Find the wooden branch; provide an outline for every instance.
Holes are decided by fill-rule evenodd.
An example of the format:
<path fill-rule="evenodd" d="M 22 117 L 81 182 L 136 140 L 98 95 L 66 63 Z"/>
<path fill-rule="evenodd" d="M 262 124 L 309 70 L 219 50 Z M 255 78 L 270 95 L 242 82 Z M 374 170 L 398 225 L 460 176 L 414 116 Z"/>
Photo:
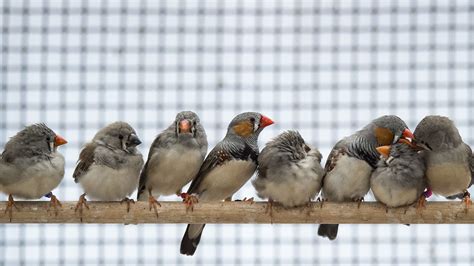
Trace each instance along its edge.
<path fill-rule="evenodd" d="M 304 207 L 289 209 L 273 204 L 273 218 L 266 211 L 266 202 L 233 202 L 199 203 L 194 206 L 194 211 L 187 212 L 184 204 L 180 202 L 161 202 L 161 207 L 157 207 L 159 215 L 157 218 L 153 210 L 149 210 L 148 202 L 138 202 L 131 205 L 131 210 L 127 214 L 127 206 L 118 202 L 88 202 L 89 209 L 84 208 L 82 223 L 136 224 L 153 223 L 211 223 L 234 224 L 267 224 L 271 223 L 294 224 L 317 224 L 324 223 L 355 224 L 461 224 L 474 223 L 474 210 L 466 211 L 466 206 L 459 201 L 451 202 L 428 202 L 425 209 L 418 210 L 413 207 L 390 209 L 386 210 L 381 204 L 373 202 L 362 203 L 358 209 L 357 203 L 335 203 L 325 202 L 322 208 L 320 202 L 315 202 Z M 63 202 L 56 217 L 54 210 L 47 211 L 50 202 L 42 201 L 18 201 L 12 212 L 12 223 L 81 223 L 79 211 L 75 212 L 76 202 Z M 0 202 L 0 223 L 10 223 L 9 214 L 5 212 L 6 202 Z"/>

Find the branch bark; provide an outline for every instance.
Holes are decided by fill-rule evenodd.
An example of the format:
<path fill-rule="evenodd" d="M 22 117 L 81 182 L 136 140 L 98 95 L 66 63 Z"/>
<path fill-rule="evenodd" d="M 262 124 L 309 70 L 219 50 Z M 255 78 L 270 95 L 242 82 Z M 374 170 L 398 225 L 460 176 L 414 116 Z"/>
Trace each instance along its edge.
<path fill-rule="evenodd" d="M 82 223 L 132 224 L 159 223 L 211 223 L 234 224 L 268 224 L 272 223 L 293 224 L 318 224 L 322 223 L 357 224 L 465 224 L 474 223 L 474 210 L 466 211 L 466 206 L 458 201 L 451 202 L 428 202 L 425 209 L 418 210 L 413 207 L 390 209 L 386 210 L 381 204 L 373 202 L 362 203 L 358 209 L 357 203 L 335 203 L 325 202 L 322 208 L 320 202 L 315 202 L 300 208 L 287 209 L 274 204 L 272 218 L 265 210 L 266 202 L 233 202 L 199 203 L 194 206 L 194 211 L 187 212 L 184 204 L 180 202 L 160 202 L 162 207 L 158 207 L 158 218 L 153 210 L 149 210 L 148 202 L 138 202 L 131 205 L 130 212 L 126 212 L 127 206 L 118 202 L 88 202 L 89 209 L 84 208 Z M 41 201 L 19 201 L 15 203 L 18 209 L 13 208 L 11 223 L 81 223 L 79 211 L 75 212 L 76 202 L 63 202 L 56 217 L 54 210 L 48 211 L 49 202 Z M 6 202 L 0 202 L 0 223 L 10 223 L 9 215 L 5 212 Z"/>

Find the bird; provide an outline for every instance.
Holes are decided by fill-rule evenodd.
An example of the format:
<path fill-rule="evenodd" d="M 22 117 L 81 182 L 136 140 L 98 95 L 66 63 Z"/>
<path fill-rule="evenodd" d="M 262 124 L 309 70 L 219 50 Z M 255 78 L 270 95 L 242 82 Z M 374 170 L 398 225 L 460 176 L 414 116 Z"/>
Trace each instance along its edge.
<path fill-rule="evenodd" d="M 387 207 L 392 208 L 411 205 L 419 200 L 424 203 L 424 193 L 427 186 L 427 181 L 425 177 L 426 168 L 424 159 L 418 147 L 409 142 L 402 142 L 391 145 L 377 147 L 377 151 L 381 154 L 381 158 L 377 164 L 376 168 L 372 174 L 370 180 L 370 187 L 376 199 Z"/>
<path fill-rule="evenodd" d="M 311 201 L 320 191 L 322 178 L 324 174 L 324 170 L 321 165 L 322 155 L 318 150 L 307 145 L 305 141 L 297 131 L 290 130 L 282 133 L 274 139 L 266 144 L 265 148 L 260 153 L 258 159 L 258 166 L 257 177 L 251 182 L 256 189 L 258 197 L 269 200 L 270 216 L 273 200 L 285 207 L 295 207 L 303 205 Z"/>
<path fill-rule="evenodd" d="M 221 201 L 232 196 L 236 192 L 249 180 L 254 173 L 257 167 L 259 150 L 257 141 L 260 133 L 264 128 L 274 123 L 271 119 L 259 113 L 253 112 L 246 112 L 238 115 L 230 122 L 225 137 L 213 148 L 204 161 L 196 177 L 192 182 L 187 192 L 189 194 L 195 195 L 201 201 L 207 202 L 212 201 Z M 186 230 L 181 242 L 180 253 L 187 255 L 193 255 L 195 252 L 200 240 L 205 224 L 194 224 L 187 226 Z"/>
<path fill-rule="evenodd" d="M 92 199 L 104 201 L 115 201 L 120 200 L 127 203 L 127 211 L 129 211 L 131 201 L 127 197 L 131 195 L 137 187 L 140 171 L 144 163 L 142 156 L 136 147 L 142 143 L 133 128 L 126 122 L 118 121 L 108 125 L 97 132 L 91 141 L 84 146 L 80 153 L 78 161 L 73 175 L 75 182 L 81 185 L 85 193 L 81 195 L 75 209 L 80 211 L 82 221 L 82 205 L 88 208 L 85 196 L 87 195 Z"/>
<path fill-rule="evenodd" d="M 430 115 L 423 118 L 416 127 L 414 133 L 415 139 L 414 144 L 422 148 L 425 156 L 426 166 L 426 176 L 428 180 L 428 185 L 434 194 L 440 195 L 450 199 L 461 198 L 466 205 L 466 210 L 471 205 L 470 194 L 467 189 L 473 184 L 474 160 L 472 150 L 463 140 L 453 121 L 447 117 L 436 115 Z"/>
<path fill-rule="evenodd" d="M 62 205 L 51 191 L 57 187 L 63 179 L 65 171 L 65 160 L 63 155 L 57 151 L 58 147 L 67 143 L 65 139 L 56 133 L 43 123 L 40 123 L 27 126 L 10 139 L 6 144 L 0 158 L 0 190 L 8 195 L 8 203 L 5 212 L 9 212 L 10 222 L 12 219 L 12 208 L 16 207 L 14 201 L 13 196 L 26 199 L 38 199 L 45 195 L 51 198 L 49 208 L 53 207 L 57 216 L 57 207 Z"/>
<path fill-rule="evenodd" d="M 170 126 L 156 137 L 150 148 L 147 161 L 141 172 L 138 191 L 137 200 L 148 200 L 150 204 L 150 211 L 153 206 L 156 212 L 156 205 L 159 204 L 155 197 L 170 195 L 175 194 L 181 196 L 181 191 L 183 187 L 193 179 L 197 174 L 207 153 L 208 145 L 206 133 L 197 114 L 191 111 L 182 111 L 177 114 L 175 119 Z"/>
<path fill-rule="evenodd" d="M 323 178 L 321 192 L 323 200 L 338 202 L 356 201 L 360 203 L 368 192 L 370 188 L 370 177 L 373 170 L 376 166 L 379 159 L 379 154 L 376 149 L 377 147 L 396 143 L 403 138 L 413 139 L 413 135 L 403 120 L 394 115 L 385 115 L 375 119 L 363 128 L 351 135 L 344 138 L 336 143 L 329 155 L 325 167 L 326 174 Z M 337 236 L 338 224 L 320 224 L 318 231 L 318 235 L 334 240 Z"/>

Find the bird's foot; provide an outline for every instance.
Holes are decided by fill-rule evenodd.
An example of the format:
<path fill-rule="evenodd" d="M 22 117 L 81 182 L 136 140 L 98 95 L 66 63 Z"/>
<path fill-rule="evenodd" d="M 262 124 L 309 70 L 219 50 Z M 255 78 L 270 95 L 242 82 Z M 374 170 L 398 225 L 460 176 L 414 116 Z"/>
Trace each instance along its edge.
<path fill-rule="evenodd" d="M 232 200 L 232 196 L 228 197 L 223 200 L 226 202 L 231 202 Z"/>
<path fill-rule="evenodd" d="M 155 213 L 155 214 L 157 218 L 159 217 L 157 209 L 157 206 L 161 207 L 161 205 L 151 194 L 148 199 L 149 205 L 149 210 L 150 212 L 153 208 Z"/>
<path fill-rule="evenodd" d="M 468 210 L 472 204 L 472 202 L 470 198 L 470 193 L 467 191 L 465 191 L 463 197 L 462 203 L 464 203 L 466 208 L 465 207 L 465 211 L 467 214 Z"/>
<path fill-rule="evenodd" d="M 270 218 L 271 218 L 271 222 L 272 222 L 273 216 L 273 205 L 274 201 L 271 199 L 270 198 L 267 202 L 265 209 L 265 214 L 269 214 Z"/>
<path fill-rule="evenodd" d="M 47 210 L 49 212 L 53 207 L 55 214 L 56 217 L 58 214 L 58 207 L 62 207 L 62 205 L 60 201 L 58 200 L 56 196 L 51 193 L 50 197 L 50 201 L 49 206 Z"/>
<path fill-rule="evenodd" d="M 241 201 L 251 204 L 255 203 L 254 202 L 254 197 L 249 197 L 251 198 L 243 197 L 245 198 Z"/>
<path fill-rule="evenodd" d="M 183 200 L 183 202 L 186 206 L 186 212 L 195 210 L 194 209 L 194 204 L 198 203 L 199 202 L 197 197 L 195 195 L 186 193 L 181 193 L 181 196 Z"/>
<path fill-rule="evenodd" d="M 16 205 L 12 195 L 10 194 L 8 198 L 7 207 L 6 205 L 5 213 L 7 213 L 8 211 L 9 217 L 9 221 L 12 222 L 12 216 L 13 206 L 18 212 L 19 208 Z"/>
<path fill-rule="evenodd" d="M 417 202 L 416 207 L 417 212 L 422 212 L 420 211 L 423 211 L 421 210 L 426 208 L 426 198 L 425 194 L 422 194 L 419 198 Z"/>
<path fill-rule="evenodd" d="M 75 212 L 79 211 L 80 219 L 81 223 L 83 220 L 83 207 L 87 207 L 85 208 L 89 209 L 89 207 L 87 203 L 87 199 L 85 198 L 86 194 L 87 193 L 85 193 L 81 195 L 77 203 L 75 208 Z"/>
<path fill-rule="evenodd" d="M 327 199 L 321 198 L 319 197 L 315 200 L 318 202 L 320 202 L 320 207 L 322 210 L 325 201 L 327 201 Z"/>
<path fill-rule="evenodd" d="M 127 205 L 127 213 L 129 213 L 130 209 L 130 205 L 133 204 L 135 204 L 135 201 L 132 199 L 130 199 L 126 197 L 127 198 L 122 199 L 120 203 L 121 204 L 126 203 Z"/>
<path fill-rule="evenodd" d="M 364 200 L 364 197 L 362 197 L 354 199 L 355 200 L 353 201 L 358 203 L 358 207 L 359 209 L 361 204 Z"/>

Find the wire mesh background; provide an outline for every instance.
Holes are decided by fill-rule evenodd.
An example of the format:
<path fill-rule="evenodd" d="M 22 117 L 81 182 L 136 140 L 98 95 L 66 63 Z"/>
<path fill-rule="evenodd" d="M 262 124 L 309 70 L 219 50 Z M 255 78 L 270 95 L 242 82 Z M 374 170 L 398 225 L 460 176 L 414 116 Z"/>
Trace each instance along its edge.
<path fill-rule="evenodd" d="M 455 120 L 466 142 L 474 144 L 473 40 L 474 18 L 472 1 L 165 1 L 32 1 L 6 0 L 0 2 L 2 35 L 1 40 L 0 144 L 4 144 L 13 134 L 28 123 L 45 122 L 70 142 L 60 149 L 67 159 L 66 177 L 56 192 L 61 200 L 76 200 L 82 192 L 71 177 L 80 148 L 102 125 L 117 120 L 125 120 L 135 127 L 142 140 L 141 150 L 145 156 L 154 137 L 170 123 L 179 110 L 190 109 L 198 112 L 207 131 L 211 147 L 224 136 L 227 124 L 236 113 L 251 110 L 259 111 L 278 122 L 262 132 L 260 147 L 270 138 L 285 129 L 298 129 L 306 139 L 327 155 L 334 142 L 383 114 L 398 114 L 413 129 L 421 118 L 428 114 L 444 114 Z M 56 264 L 206 264 L 441 264 L 472 265 L 474 261 L 474 227 L 469 225 L 420 225 L 407 227 L 399 225 L 341 225 L 338 239 L 332 242 L 316 237 L 317 225 L 211 225 L 206 227 L 201 243 L 194 257 L 179 256 L 179 243 L 186 225 L 1 225 L 0 230 L 0 265 L 33 264 L 47 265 Z M 252 186 L 248 184 L 234 197 L 255 196 Z"/>

